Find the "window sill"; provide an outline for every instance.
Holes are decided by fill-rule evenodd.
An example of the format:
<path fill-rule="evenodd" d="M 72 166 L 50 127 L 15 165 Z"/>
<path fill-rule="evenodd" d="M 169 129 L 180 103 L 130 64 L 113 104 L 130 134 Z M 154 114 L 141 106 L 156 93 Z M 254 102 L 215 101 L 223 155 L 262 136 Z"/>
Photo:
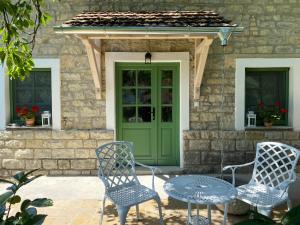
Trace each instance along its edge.
<path fill-rule="evenodd" d="M 256 127 L 245 127 L 245 130 L 255 130 L 262 131 L 260 130 L 266 131 L 266 130 L 270 131 L 270 130 L 272 131 L 293 130 L 293 127 L 287 126 L 275 126 L 269 127 L 260 126 Z"/>
<path fill-rule="evenodd" d="M 26 127 L 28 126 L 8 126 L 10 125 L 6 126 L 6 129 L 9 130 L 52 130 L 52 126 L 48 127 L 45 127 L 44 125 L 44 127 L 40 125 L 38 126 Z"/>

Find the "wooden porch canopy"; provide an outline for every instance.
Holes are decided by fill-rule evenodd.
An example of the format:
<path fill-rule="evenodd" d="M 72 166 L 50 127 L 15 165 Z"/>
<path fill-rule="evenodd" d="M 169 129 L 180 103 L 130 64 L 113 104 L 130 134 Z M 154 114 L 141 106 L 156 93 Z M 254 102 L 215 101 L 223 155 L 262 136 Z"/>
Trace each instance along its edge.
<path fill-rule="evenodd" d="M 56 33 L 71 34 L 75 35 L 81 39 L 86 49 L 94 82 L 96 90 L 96 98 L 101 100 L 101 91 L 102 87 L 101 82 L 101 40 L 106 39 L 193 39 L 195 43 L 194 64 L 195 62 L 194 91 L 194 99 L 199 99 L 200 95 L 200 88 L 202 80 L 209 48 L 214 39 L 219 36 L 223 45 L 227 45 L 227 40 L 231 33 L 237 33 L 242 32 L 243 28 L 231 23 L 231 21 L 225 19 L 217 13 L 213 11 L 164 11 L 160 12 L 84 12 L 65 22 L 60 26 L 53 27 Z"/>

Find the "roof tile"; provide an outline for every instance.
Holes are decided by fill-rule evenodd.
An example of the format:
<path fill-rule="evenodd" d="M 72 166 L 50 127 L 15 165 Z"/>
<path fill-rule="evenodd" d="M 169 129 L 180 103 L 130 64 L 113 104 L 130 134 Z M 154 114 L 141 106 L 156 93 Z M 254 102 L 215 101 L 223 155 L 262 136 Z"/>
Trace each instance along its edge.
<path fill-rule="evenodd" d="M 222 27 L 226 26 L 233 27 L 238 26 L 235 24 L 231 24 L 231 21 L 226 19 L 215 12 L 210 10 L 204 10 L 200 11 L 155 11 L 150 12 L 146 11 L 138 12 L 123 11 L 115 12 L 100 12 L 96 11 L 90 12 L 84 12 L 79 14 L 73 18 L 63 23 L 63 26 L 79 27 L 94 26 L 109 27 L 113 26 L 132 27 Z"/>

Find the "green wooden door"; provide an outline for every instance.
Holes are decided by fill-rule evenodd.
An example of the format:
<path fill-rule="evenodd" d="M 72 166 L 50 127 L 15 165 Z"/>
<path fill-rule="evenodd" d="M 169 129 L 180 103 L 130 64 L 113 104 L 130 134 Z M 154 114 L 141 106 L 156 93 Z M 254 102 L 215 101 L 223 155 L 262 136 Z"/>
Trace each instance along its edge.
<path fill-rule="evenodd" d="M 116 96 L 117 108 L 117 140 L 133 141 L 135 147 L 134 152 L 136 160 L 151 165 L 179 165 L 179 64 L 175 63 L 154 63 L 150 64 L 138 63 L 116 63 Z"/>

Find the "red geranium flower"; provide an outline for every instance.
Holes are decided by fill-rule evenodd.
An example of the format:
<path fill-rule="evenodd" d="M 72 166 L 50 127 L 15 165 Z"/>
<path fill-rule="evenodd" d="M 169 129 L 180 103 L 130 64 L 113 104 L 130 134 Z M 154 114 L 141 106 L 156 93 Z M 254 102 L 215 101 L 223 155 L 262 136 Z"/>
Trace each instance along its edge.
<path fill-rule="evenodd" d="M 280 111 L 282 113 L 287 113 L 289 111 L 287 109 L 283 108 L 281 108 Z"/>
<path fill-rule="evenodd" d="M 37 113 L 39 111 L 39 107 L 37 106 L 32 106 L 32 112 Z"/>
<path fill-rule="evenodd" d="M 21 113 L 21 108 L 20 107 L 16 107 L 16 113 L 19 113 L 17 114 Z"/>
<path fill-rule="evenodd" d="M 264 105 L 263 101 L 259 101 L 258 106 L 258 107 L 262 108 Z"/>
<path fill-rule="evenodd" d="M 274 105 L 277 107 L 280 107 L 281 106 L 281 102 L 280 101 L 276 101 Z"/>

